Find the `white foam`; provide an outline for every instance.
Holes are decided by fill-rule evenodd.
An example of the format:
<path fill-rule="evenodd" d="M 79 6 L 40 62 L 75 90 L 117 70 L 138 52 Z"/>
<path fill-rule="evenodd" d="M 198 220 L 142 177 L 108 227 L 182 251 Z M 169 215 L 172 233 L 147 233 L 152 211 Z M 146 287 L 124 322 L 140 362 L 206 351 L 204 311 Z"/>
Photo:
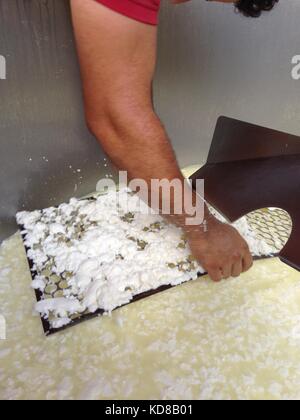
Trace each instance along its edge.
<path fill-rule="evenodd" d="M 37 311 L 48 318 L 50 312 L 56 316 L 66 318 L 79 310 L 93 312 L 99 309 L 110 312 L 116 308 L 129 302 L 138 294 L 166 285 L 176 285 L 197 278 L 197 273 L 204 273 L 203 268 L 189 259 L 191 252 L 188 246 L 183 242 L 181 230 L 172 225 L 167 224 L 160 216 L 153 214 L 143 214 L 137 210 L 143 206 L 138 197 L 129 193 L 129 189 L 123 188 L 119 192 L 111 191 L 106 195 L 98 197 L 95 201 L 73 199 L 67 204 L 62 204 L 57 210 L 53 208 L 31 213 L 22 212 L 17 215 L 18 223 L 24 226 L 26 237 L 25 243 L 30 249 L 28 256 L 33 262 L 38 275 L 33 282 L 33 287 L 42 291 L 45 289 L 46 279 L 42 273 L 49 260 L 52 260 L 52 271 L 60 276 L 67 272 L 72 274 L 68 280 L 69 289 L 65 293 L 65 299 L 50 299 L 38 303 L 36 307 Z M 247 221 L 243 219 L 234 225 L 248 242 L 252 253 L 259 255 L 270 253 L 270 248 L 262 241 L 257 239 L 249 227 Z M 132 210 L 131 214 L 125 213 L 124 202 Z M 52 326 L 65 322 L 58 319 Z M 84 227 L 78 236 L 78 226 Z"/>

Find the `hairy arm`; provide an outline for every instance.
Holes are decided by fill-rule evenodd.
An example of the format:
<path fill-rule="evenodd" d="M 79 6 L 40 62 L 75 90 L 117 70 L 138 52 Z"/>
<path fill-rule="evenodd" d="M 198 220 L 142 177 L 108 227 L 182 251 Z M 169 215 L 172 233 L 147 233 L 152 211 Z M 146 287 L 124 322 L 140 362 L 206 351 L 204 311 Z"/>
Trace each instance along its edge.
<path fill-rule="evenodd" d="M 82 72 L 84 91 L 86 118 L 90 129 L 100 141 L 103 148 L 119 169 L 127 171 L 130 179 L 141 178 L 150 184 L 151 179 L 183 179 L 173 151 L 164 128 L 154 111 L 152 103 L 152 79 L 155 67 L 157 29 L 153 26 L 142 24 L 118 14 L 90 0 L 73 0 L 73 17 Z"/>
<path fill-rule="evenodd" d="M 83 82 L 86 117 L 89 128 L 99 141 L 105 151 L 120 170 L 126 170 L 130 179 L 140 178 L 146 181 L 151 195 L 151 179 L 179 180 L 185 183 L 166 132 L 154 110 L 152 100 L 152 82 L 156 61 L 157 28 L 133 20 L 116 13 L 92 0 L 71 0 L 73 19 Z M 213 217 L 209 218 L 209 231 L 204 233 L 201 225 L 193 228 L 185 226 L 186 215 L 171 215 L 172 222 L 182 227 L 188 234 L 192 251 L 215 281 L 232 274 L 238 275 L 252 264 L 247 246 L 236 232 L 216 221 Z M 220 237 L 227 237 L 226 246 L 228 250 L 223 257 L 220 251 Z"/>

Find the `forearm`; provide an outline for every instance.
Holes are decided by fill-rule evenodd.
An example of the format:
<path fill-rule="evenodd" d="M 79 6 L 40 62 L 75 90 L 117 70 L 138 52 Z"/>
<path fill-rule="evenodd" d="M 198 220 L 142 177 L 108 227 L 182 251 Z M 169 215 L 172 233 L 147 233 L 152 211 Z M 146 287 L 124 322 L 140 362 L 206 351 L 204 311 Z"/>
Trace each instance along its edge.
<path fill-rule="evenodd" d="M 173 150 L 165 130 L 158 117 L 150 106 L 141 111 L 141 106 L 132 111 L 132 104 L 122 112 L 114 110 L 109 113 L 109 118 L 103 115 L 102 122 L 95 122 L 91 128 L 107 154 L 119 169 L 127 172 L 129 180 L 140 179 L 146 181 L 148 188 L 148 195 L 140 197 L 153 209 L 153 197 L 159 197 L 158 209 L 162 214 L 164 208 L 169 207 L 171 212 L 163 215 L 173 223 L 183 228 L 187 231 L 203 231 L 202 219 L 198 226 L 187 224 L 187 220 L 196 215 L 188 213 L 185 204 L 185 197 L 190 194 L 193 207 L 197 207 L 196 193 L 192 191 L 180 170 Z M 152 183 L 153 180 L 159 181 L 168 180 L 171 186 L 174 181 L 181 184 L 181 191 L 178 195 L 178 190 L 172 189 L 169 196 L 164 198 L 163 192 L 157 190 L 157 183 Z M 198 204 L 206 213 L 206 217 L 212 220 L 207 208 L 198 197 Z M 182 212 L 178 214 L 177 208 L 182 208 Z M 163 202 L 167 199 L 168 203 Z"/>
<path fill-rule="evenodd" d="M 172 180 L 176 178 L 183 180 L 183 177 L 177 163 L 175 155 L 163 127 L 158 118 L 152 110 L 147 110 L 137 115 L 133 115 L 128 117 L 124 116 L 121 120 L 117 121 L 112 118 L 109 123 L 95 123 L 96 129 L 92 130 L 98 139 L 103 148 L 118 168 L 118 169 L 127 171 L 129 179 L 143 178 L 149 185 L 152 179 L 164 179 Z"/>

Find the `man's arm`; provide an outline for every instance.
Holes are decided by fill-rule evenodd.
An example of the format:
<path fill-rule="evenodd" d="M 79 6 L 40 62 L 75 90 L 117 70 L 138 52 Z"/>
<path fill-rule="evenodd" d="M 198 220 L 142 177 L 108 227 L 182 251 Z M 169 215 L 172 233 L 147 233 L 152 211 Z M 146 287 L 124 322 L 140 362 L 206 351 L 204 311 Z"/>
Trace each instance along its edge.
<path fill-rule="evenodd" d="M 92 0 L 71 0 L 73 19 L 82 74 L 87 122 L 90 129 L 97 138 L 105 151 L 119 169 L 127 171 L 130 179 L 140 178 L 146 181 L 149 186 L 151 196 L 151 179 L 179 180 L 184 181 L 174 153 L 164 128 L 154 111 L 152 101 L 152 82 L 156 60 L 157 28 L 133 20 L 114 12 Z M 186 215 L 172 217 L 172 222 L 186 230 L 192 251 L 213 279 L 217 281 L 232 275 L 238 276 L 242 271 L 246 271 L 252 264 L 248 246 L 235 230 L 218 222 L 211 215 L 209 219 L 208 232 L 204 232 L 202 228 L 186 228 L 183 219 Z"/>

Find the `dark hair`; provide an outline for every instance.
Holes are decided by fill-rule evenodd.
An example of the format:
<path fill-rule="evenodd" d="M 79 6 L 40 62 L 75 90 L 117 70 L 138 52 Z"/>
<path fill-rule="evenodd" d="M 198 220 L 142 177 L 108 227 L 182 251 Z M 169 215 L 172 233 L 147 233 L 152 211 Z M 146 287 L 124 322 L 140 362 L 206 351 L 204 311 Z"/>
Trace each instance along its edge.
<path fill-rule="evenodd" d="M 261 13 L 264 11 L 270 11 L 275 5 L 279 0 L 238 0 L 236 4 L 237 9 L 246 16 L 251 17 L 260 17 Z"/>

